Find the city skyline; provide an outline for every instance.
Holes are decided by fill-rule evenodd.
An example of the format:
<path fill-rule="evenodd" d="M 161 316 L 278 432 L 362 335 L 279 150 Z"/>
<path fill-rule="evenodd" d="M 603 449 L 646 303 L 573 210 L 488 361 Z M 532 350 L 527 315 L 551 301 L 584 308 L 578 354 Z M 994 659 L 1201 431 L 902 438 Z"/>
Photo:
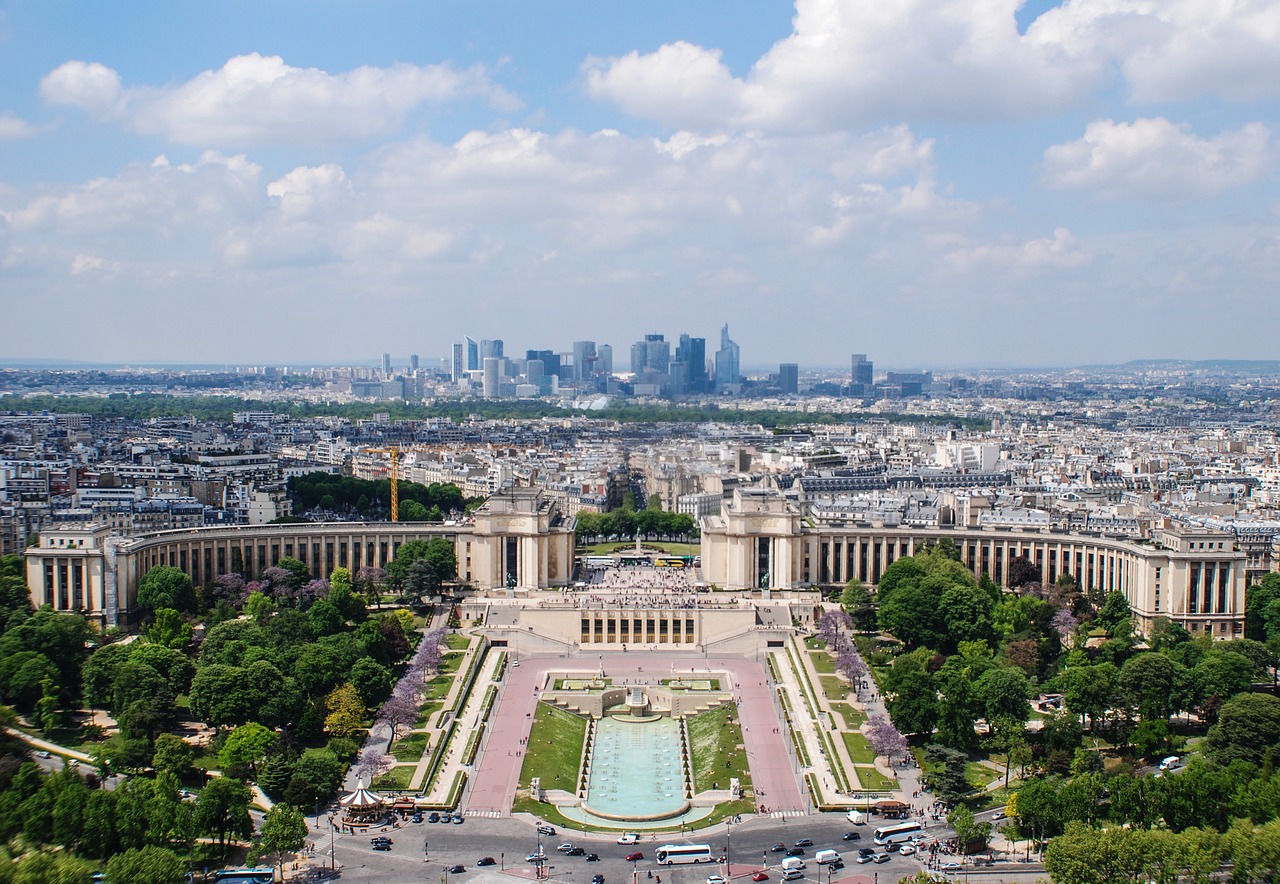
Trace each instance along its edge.
<path fill-rule="evenodd" d="M 327 364 L 388 353 L 446 359 L 465 328 L 514 343 L 507 355 L 540 345 L 566 352 L 576 338 L 612 343 L 619 371 L 631 342 L 654 328 L 706 337 L 728 321 L 747 368 L 785 363 L 837 367 L 862 350 L 879 366 L 1070 366 L 1148 359 L 1267 358 L 1273 351 L 1265 323 L 1247 321 L 1274 303 L 1280 222 L 1275 122 L 1280 80 L 1280 5 L 1082 0 L 861 4 L 821 0 L 751 10 L 717 1 L 600 9 L 579 2 L 543 9 L 501 4 L 439 9 L 398 1 L 367 11 L 233 4 L 180 11 L 148 1 L 117 8 L 48 4 L 12 5 L 0 17 L 0 302 L 10 334 L 0 358 L 120 364 Z"/>

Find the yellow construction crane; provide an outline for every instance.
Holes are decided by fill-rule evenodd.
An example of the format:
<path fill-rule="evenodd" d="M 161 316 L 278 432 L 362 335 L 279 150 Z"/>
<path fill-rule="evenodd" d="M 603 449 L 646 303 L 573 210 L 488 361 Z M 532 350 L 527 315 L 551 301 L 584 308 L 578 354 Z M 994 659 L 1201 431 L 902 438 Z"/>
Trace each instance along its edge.
<path fill-rule="evenodd" d="M 400 451 L 398 447 L 381 449 L 364 449 L 369 453 L 381 453 L 390 455 L 390 469 L 389 478 L 390 482 L 391 516 L 391 522 L 398 522 L 398 464 Z"/>

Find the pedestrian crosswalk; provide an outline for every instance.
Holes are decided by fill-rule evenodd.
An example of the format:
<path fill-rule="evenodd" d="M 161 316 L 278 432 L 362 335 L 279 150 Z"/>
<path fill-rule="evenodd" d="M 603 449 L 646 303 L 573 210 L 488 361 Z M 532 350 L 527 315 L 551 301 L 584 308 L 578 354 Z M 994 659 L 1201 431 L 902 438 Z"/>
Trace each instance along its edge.
<path fill-rule="evenodd" d="M 466 816 L 473 818 L 502 818 L 508 815 L 500 810 L 472 810 L 470 809 L 466 811 Z"/>
<path fill-rule="evenodd" d="M 774 819 L 782 819 L 808 816 L 807 811 L 801 810 L 776 810 L 769 813 L 769 816 Z"/>

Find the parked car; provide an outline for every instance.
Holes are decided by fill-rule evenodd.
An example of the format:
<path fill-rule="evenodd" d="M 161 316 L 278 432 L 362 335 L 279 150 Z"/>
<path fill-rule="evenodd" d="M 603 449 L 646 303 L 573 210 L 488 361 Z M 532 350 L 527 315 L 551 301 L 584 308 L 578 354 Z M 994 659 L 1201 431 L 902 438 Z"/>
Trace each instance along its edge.
<path fill-rule="evenodd" d="M 440 821 L 440 817 L 439 813 L 434 811 L 428 814 L 427 821 L 430 823 L 437 823 Z"/>
<path fill-rule="evenodd" d="M 459 864 L 455 864 L 448 869 L 451 874 L 458 874 L 465 873 L 466 869 L 463 865 Z"/>
<path fill-rule="evenodd" d="M 454 814 L 453 819 L 453 824 L 457 825 L 463 823 L 464 818 L 461 812 L 459 812 Z"/>
<path fill-rule="evenodd" d="M 419 812 L 415 812 L 410 816 L 410 820 L 414 823 L 422 823 L 424 820 L 423 814 Z"/>
<path fill-rule="evenodd" d="M 592 879 L 592 884 L 604 884 L 605 880 L 604 876 L 601 874 L 595 874 Z"/>
<path fill-rule="evenodd" d="M 445 811 L 441 816 L 441 823 L 452 823 L 453 819 L 452 813 Z"/>
<path fill-rule="evenodd" d="M 626 855 L 625 860 L 629 862 L 634 862 L 638 861 L 643 860 L 644 856 L 642 852 L 636 851 Z"/>
<path fill-rule="evenodd" d="M 842 840 L 851 841 L 861 840 L 861 836 L 859 832 L 853 831 L 847 831 L 842 835 Z"/>
<path fill-rule="evenodd" d="M 960 863 L 955 861 L 950 861 L 942 864 L 940 867 L 943 871 L 958 871 L 961 867 Z"/>
<path fill-rule="evenodd" d="M 486 856 L 479 859 L 476 864 L 479 867 L 491 866 L 496 864 L 496 860 L 490 856 Z"/>

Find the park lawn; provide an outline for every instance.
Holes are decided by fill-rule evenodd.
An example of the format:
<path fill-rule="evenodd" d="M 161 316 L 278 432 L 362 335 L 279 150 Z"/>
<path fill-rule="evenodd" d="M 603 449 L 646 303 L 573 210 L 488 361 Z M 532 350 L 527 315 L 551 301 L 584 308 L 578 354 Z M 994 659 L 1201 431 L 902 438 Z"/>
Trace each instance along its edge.
<path fill-rule="evenodd" d="M 863 734 L 855 732 L 844 732 L 842 736 L 851 759 L 856 764 L 873 764 L 875 759 L 875 753 L 868 740 Z"/>
<path fill-rule="evenodd" d="M 841 701 L 847 699 L 851 691 L 851 686 L 835 675 L 820 675 L 819 680 L 822 690 L 829 701 Z"/>
<path fill-rule="evenodd" d="M 451 675 L 457 672 L 461 666 L 465 658 L 465 653 L 457 651 L 449 651 L 444 654 L 437 671 L 439 675 Z"/>
<path fill-rule="evenodd" d="M 518 788 L 529 789 L 533 777 L 540 777 L 543 788 L 576 791 L 579 769 L 587 726 L 585 719 L 553 706 L 539 702 L 526 747 Z"/>
<path fill-rule="evenodd" d="M 823 651 L 827 646 L 823 640 L 815 636 L 809 636 L 804 639 L 804 643 L 807 649 L 811 651 Z"/>
<path fill-rule="evenodd" d="M 421 758 L 427 747 L 429 739 L 429 735 L 425 733 L 411 732 L 395 742 L 391 748 L 391 754 L 400 762 L 416 762 Z"/>
<path fill-rule="evenodd" d="M 988 784 L 995 780 L 999 775 L 988 766 L 978 762 L 970 761 L 965 764 L 965 777 L 968 783 L 975 789 L 982 790 Z"/>
<path fill-rule="evenodd" d="M 835 658 L 829 653 L 825 651 L 814 651 L 810 650 L 810 655 L 815 671 L 819 673 L 828 674 L 835 673 L 836 669 L 835 664 Z"/>
<path fill-rule="evenodd" d="M 890 791 L 897 788 L 897 780 L 886 776 L 872 766 L 856 766 L 855 769 L 862 789 L 868 791 Z"/>
<path fill-rule="evenodd" d="M 372 784 L 372 788 L 379 789 L 386 789 L 407 790 L 415 770 L 415 765 L 409 764 L 397 766 L 375 779 Z"/>
<path fill-rule="evenodd" d="M 470 640 L 467 636 L 456 633 L 449 633 L 446 637 L 446 646 L 451 650 L 464 650 L 470 645 Z"/>
<path fill-rule="evenodd" d="M 748 762 L 743 744 L 741 727 L 737 720 L 736 705 L 729 704 L 695 716 L 686 720 L 692 760 L 695 793 L 715 788 L 727 788 L 731 778 L 737 777 L 745 790 L 750 781 Z"/>
<path fill-rule="evenodd" d="M 428 700 L 442 700 L 447 695 L 453 680 L 452 674 L 447 675 L 438 675 L 427 682 L 426 686 L 425 695 Z"/>
<path fill-rule="evenodd" d="M 857 730 L 867 719 L 866 713 L 848 703 L 835 702 L 831 704 L 832 710 L 840 714 L 845 722 L 845 728 L 849 730 Z"/>
<path fill-rule="evenodd" d="M 442 708 L 443 703 L 435 702 L 424 702 L 420 707 L 418 717 L 415 723 L 416 728 L 426 728 L 430 716 Z"/>

